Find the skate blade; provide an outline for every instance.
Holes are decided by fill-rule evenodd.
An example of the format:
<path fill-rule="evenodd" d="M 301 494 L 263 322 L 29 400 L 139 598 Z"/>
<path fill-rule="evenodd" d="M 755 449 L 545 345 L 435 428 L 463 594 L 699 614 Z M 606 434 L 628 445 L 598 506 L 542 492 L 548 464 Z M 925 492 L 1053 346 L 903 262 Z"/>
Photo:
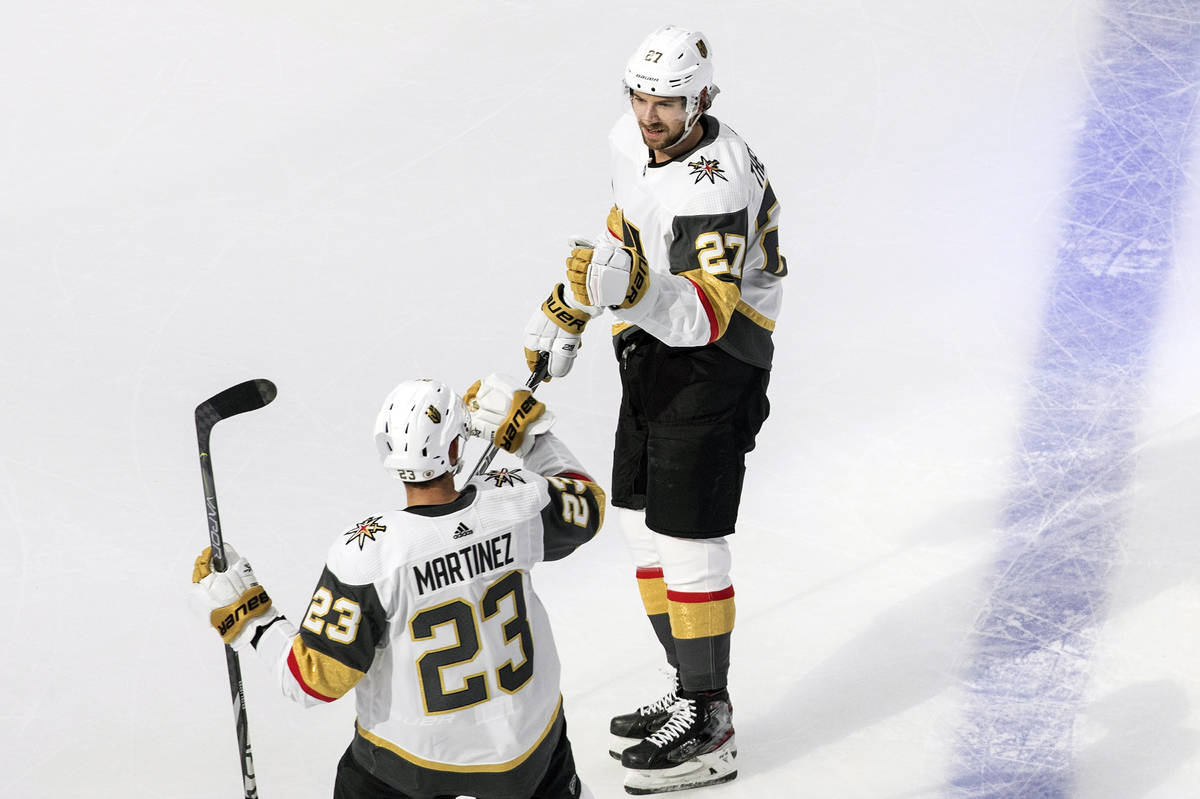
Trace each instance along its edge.
<path fill-rule="evenodd" d="M 627 793 L 635 795 L 643 795 L 679 791 L 728 782 L 738 777 L 735 762 L 737 751 L 734 742 L 730 741 L 713 752 L 695 757 L 684 763 L 668 769 L 646 770 L 627 770 L 624 786 Z"/>

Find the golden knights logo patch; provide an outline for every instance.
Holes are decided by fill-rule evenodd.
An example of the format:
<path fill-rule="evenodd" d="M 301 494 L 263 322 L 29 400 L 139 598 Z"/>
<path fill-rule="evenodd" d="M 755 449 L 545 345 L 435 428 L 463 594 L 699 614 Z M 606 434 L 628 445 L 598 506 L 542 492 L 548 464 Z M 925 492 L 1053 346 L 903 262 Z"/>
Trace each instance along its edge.
<path fill-rule="evenodd" d="M 347 538 L 346 545 L 348 546 L 356 542 L 358 543 L 360 551 L 363 549 L 367 540 L 376 541 L 375 534 L 386 531 L 387 527 L 377 522 L 383 517 L 377 516 L 366 519 L 344 534 Z"/>
<path fill-rule="evenodd" d="M 435 406 L 429 405 L 424 413 L 436 424 L 440 424 L 441 420 L 441 414 Z"/>
<path fill-rule="evenodd" d="M 483 476 L 484 480 L 493 481 L 498 488 L 507 485 L 523 484 L 527 482 L 520 474 L 521 469 L 511 469 L 503 468 L 498 470 L 490 470 Z"/>
<path fill-rule="evenodd" d="M 718 177 L 724 181 L 729 180 L 724 176 L 724 171 L 719 165 L 719 160 L 715 159 L 710 160 L 701 155 L 698 161 L 688 162 L 687 166 L 693 171 L 690 174 L 695 177 L 694 184 L 698 184 L 701 180 L 707 178 L 713 185 Z"/>

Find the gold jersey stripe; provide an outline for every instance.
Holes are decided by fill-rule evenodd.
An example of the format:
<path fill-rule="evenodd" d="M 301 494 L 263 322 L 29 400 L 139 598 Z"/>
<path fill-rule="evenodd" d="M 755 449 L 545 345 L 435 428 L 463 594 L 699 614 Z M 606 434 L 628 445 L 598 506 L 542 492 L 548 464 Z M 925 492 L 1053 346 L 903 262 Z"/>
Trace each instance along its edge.
<path fill-rule="evenodd" d="M 691 639 L 716 636 L 731 633 L 735 619 L 735 611 L 734 598 L 699 603 L 668 601 L 668 609 L 673 637 L 683 639 Z"/>
<path fill-rule="evenodd" d="M 603 526 L 604 518 L 606 510 L 606 492 L 597 484 L 590 481 L 584 481 L 585 486 L 597 504 L 599 513 L 599 519 L 595 529 L 600 530 Z"/>
<path fill-rule="evenodd" d="M 703 269 L 692 269 L 680 274 L 693 282 L 705 295 L 717 320 L 718 330 L 713 340 L 723 336 L 729 325 L 732 315 L 740 303 L 740 290 L 737 284 L 719 279 Z"/>
<path fill-rule="evenodd" d="M 656 615 L 668 612 L 667 588 L 664 579 L 660 575 L 653 577 L 638 577 L 637 581 L 643 604 L 648 615 Z"/>
<path fill-rule="evenodd" d="M 412 764 L 428 769 L 461 773 L 488 773 L 507 772 L 520 765 L 542 744 L 553 727 L 561 711 L 562 698 L 560 693 L 558 701 L 547 725 L 532 746 L 519 756 L 503 763 L 471 765 L 450 764 L 426 759 L 405 750 L 394 743 L 366 730 L 356 720 L 356 726 L 359 734 L 376 746 L 388 750 Z"/>
<path fill-rule="evenodd" d="M 768 331 L 774 332 L 776 322 L 758 312 L 750 306 L 743 300 L 739 300 L 736 308 L 737 312 L 741 313 L 757 325 Z"/>
<path fill-rule="evenodd" d="M 301 678 L 308 687 L 327 697 L 334 699 L 342 697 L 362 679 L 365 673 L 344 664 L 332 657 L 309 647 L 303 643 L 302 636 L 297 635 L 293 641 L 292 656 Z"/>
<path fill-rule="evenodd" d="M 610 210 L 606 220 L 606 226 L 609 233 L 615 238 L 624 241 L 624 222 L 623 213 L 615 204 Z"/>

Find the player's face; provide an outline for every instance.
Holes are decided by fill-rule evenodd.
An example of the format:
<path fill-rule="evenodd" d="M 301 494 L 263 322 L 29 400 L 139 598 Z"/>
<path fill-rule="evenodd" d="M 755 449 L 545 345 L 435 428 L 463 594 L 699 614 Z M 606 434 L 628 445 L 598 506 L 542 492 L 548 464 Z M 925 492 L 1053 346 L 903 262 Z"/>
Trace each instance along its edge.
<path fill-rule="evenodd" d="M 679 141 L 686 124 L 686 100 L 682 97 L 660 97 L 633 91 L 631 95 L 631 107 L 639 125 L 644 143 L 652 150 L 660 151 Z"/>

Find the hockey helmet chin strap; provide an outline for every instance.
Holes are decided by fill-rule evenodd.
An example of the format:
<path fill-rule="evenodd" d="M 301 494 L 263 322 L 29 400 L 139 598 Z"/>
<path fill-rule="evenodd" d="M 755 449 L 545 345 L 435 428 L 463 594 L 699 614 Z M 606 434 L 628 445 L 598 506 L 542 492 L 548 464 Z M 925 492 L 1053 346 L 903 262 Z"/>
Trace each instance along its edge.
<path fill-rule="evenodd" d="M 675 141 L 663 148 L 664 150 L 668 150 L 678 145 L 688 137 L 696 125 L 711 106 L 713 100 L 720 90 L 716 85 L 705 88 L 704 98 L 698 102 L 690 123 L 686 124 L 680 135 Z"/>

